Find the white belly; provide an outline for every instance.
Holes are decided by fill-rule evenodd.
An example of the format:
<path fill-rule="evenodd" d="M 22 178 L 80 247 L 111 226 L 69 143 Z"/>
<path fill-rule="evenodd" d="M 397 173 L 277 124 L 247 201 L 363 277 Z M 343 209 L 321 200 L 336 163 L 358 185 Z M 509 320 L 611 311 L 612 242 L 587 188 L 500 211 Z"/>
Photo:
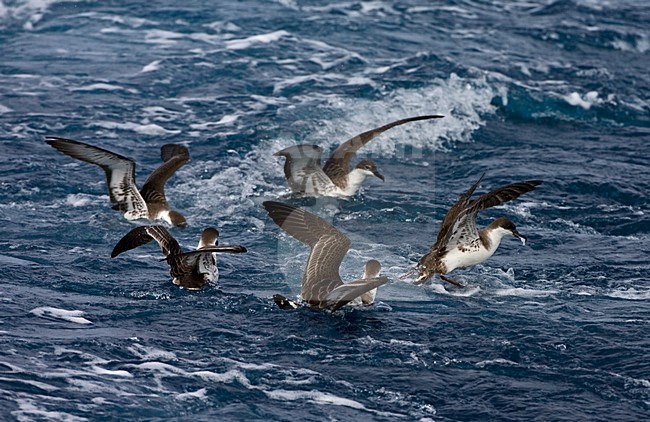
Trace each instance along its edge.
<path fill-rule="evenodd" d="M 442 260 L 446 268 L 447 272 L 450 272 L 457 268 L 464 268 L 479 264 L 492 256 L 495 250 L 489 250 L 483 247 L 481 247 L 476 249 L 462 252 L 456 248 L 455 248 L 447 253 Z"/>

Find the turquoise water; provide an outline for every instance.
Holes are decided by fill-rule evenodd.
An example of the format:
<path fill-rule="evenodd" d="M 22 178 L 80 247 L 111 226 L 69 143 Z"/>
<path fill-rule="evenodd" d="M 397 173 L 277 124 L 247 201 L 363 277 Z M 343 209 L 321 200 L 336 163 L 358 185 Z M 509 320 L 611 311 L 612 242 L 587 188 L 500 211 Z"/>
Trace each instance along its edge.
<path fill-rule="evenodd" d="M 650 161 L 649 7 L 642 1 L 339 1 L 328 5 L 315 1 L 168 2 L 4 1 L 0 3 L 0 341 L 0 417 L 7 420 L 185 419 L 206 420 L 568 420 L 644 420 L 650 411 L 649 341 Z M 170 180 L 166 190 L 172 206 L 188 217 L 188 229 L 170 229 L 185 249 L 194 248 L 203 227 L 218 226 L 222 242 L 246 245 L 249 253 L 219 257 L 220 281 L 197 293 L 175 288 L 155 244 L 110 260 L 112 246 L 136 224 L 111 211 L 101 170 L 61 155 L 43 142 L 51 134 L 98 145 L 136 160 L 139 184 L 159 163 L 159 146 L 175 141 L 188 145 L 192 160 Z M 330 314 L 307 310 L 283 312 L 274 307 L 272 294 L 297 295 L 308 250 L 280 232 L 261 207 L 263 200 L 283 200 L 321 214 L 352 239 L 352 248 L 340 271 L 347 281 L 359 276 L 366 259 L 380 259 L 391 282 L 379 290 L 376 307 Z M 480 225 L 502 215 L 511 218 L 530 245 L 506 238 L 495 256 L 484 264 L 452 274 L 469 287 L 461 290 L 435 282 L 423 288 L 397 280 L 430 247 L 446 209 L 485 171 L 479 193 L 518 180 L 544 179 L 538 190 L 481 215 Z M 375 160 L 387 181 L 370 180 L 352 201 L 288 199 L 280 161 L 273 152 L 297 143 L 316 143 L 328 150 L 355 134 L 409 115 L 444 113 L 445 119 L 395 128 L 368 144 L 357 157 Z"/>

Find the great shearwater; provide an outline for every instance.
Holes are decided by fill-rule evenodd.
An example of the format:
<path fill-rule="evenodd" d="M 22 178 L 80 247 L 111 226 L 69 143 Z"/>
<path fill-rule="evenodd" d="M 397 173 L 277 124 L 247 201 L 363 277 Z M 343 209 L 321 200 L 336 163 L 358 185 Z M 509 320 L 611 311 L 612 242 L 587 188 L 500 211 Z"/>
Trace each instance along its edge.
<path fill-rule="evenodd" d="M 381 265 L 377 260 L 370 260 L 366 263 L 363 275 L 360 279 L 347 283 L 342 282 L 339 272 L 339 268 L 351 245 L 349 238 L 322 219 L 302 209 L 278 202 L 267 201 L 263 203 L 271 219 L 281 228 L 294 238 L 307 245 L 311 248 L 302 281 L 301 292 L 301 297 L 303 301 L 312 307 L 334 311 L 349 303 L 353 305 L 370 305 L 374 303 L 377 287 L 387 283 L 388 279 L 380 275 Z M 281 295 L 275 295 L 274 299 L 277 305 L 284 310 L 301 306 Z"/>
<path fill-rule="evenodd" d="M 414 283 L 422 284 L 435 274 L 439 274 L 441 279 L 452 284 L 462 287 L 463 285 L 444 275 L 458 268 L 469 267 L 483 262 L 492 256 L 498 247 L 503 236 L 509 234 L 520 239 L 525 246 L 527 238 L 517 231 L 514 223 L 507 218 L 501 217 L 496 219 L 484 229 L 478 229 L 476 223 L 476 216 L 479 211 L 507 202 L 535 189 L 543 181 L 535 180 L 520 182 L 497 188 L 472 200 L 471 197 L 481 181 L 483 176 L 466 192 L 460 195 L 459 199 L 448 211 L 441 224 L 436 241 L 427 254 L 421 258 L 415 270 L 402 276 L 405 278 L 417 271 L 419 273 Z"/>
<path fill-rule="evenodd" d="M 218 239 L 219 233 L 217 229 L 209 227 L 203 230 L 197 249 L 190 252 L 183 252 L 178 243 L 163 226 L 157 225 L 141 226 L 133 229 L 129 232 L 117 243 L 112 252 L 111 258 L 115 258 L 122 253 L 156 240 L 166 258 L 174 284 L 192 290 L 197 290 L 203 287 L 206 283 L 218 280 L 219 275 L 215 253 L 245 253 L 248 249 L 239 245 L 218 245 Z"/>
<path fill-rule="evenodd" d="M 141 219 L 156 220 L 163 220 L 174 226 L 186 226 L 186 219 L 178 211 L 171 210 L 165 197 L 164 186 L 167 180 L 181 167 L 189 161 L 189 152 L 186 147 L 176 144 L 166 144 L 161 147 L 161 158 L 163 163 L 151 173 L 140 190 L 136 187 L 135 178 L 135 162 L 128 158 L 100 148 L 77 141 L 56 137 L 47 137 L 45 142 L 65 154 L 88 163 L 96 165 L 102 168 L 106 174 L 107 184 L 112 208 L 119 211 L 129 220 Z"/>
<path fill-rule="evenodd" d="M 323 167 L 321 169 L 321 157 L 323 149 L 317 145 L 303 144 L 290 147 L 277 152 L 273 155 L 285 157 L 284 171 L 289 187 L 294 195 L 316 197 L 322 196 L 349 197 L 356 193 L 367 176 L 373 175 L 384 181 L 384 176 L 378 172 L 376 164 L 369 160 L 362 160 L 350 171 L 351 160 L 359 149 L 371 140 L 385 131 L 394 127 L 410 122 L 421 120 L 436 119 L 445 117 L 441 115 L 425 115 L 399 120 L 357 135 L 340 145 L 331 155 Z"/>

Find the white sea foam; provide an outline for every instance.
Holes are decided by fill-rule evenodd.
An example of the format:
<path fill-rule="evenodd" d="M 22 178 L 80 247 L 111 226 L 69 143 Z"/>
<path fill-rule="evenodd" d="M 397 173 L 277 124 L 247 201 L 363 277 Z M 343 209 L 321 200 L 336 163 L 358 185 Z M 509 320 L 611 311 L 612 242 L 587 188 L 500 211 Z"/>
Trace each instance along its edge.
<path fill-rule="evenodd" d="M 139 364 L 131 365 L 140 369 L 148 370 L 161 373 L 162 374 L 176 374 L 185 375 L 186 371 L 183 370 L 170 364 L 165 363 L 156 361 L 146 362 Z"/>
<path fill-rule="evenodd" d="M 201 371 L 189 372 L 170 364 L 155 361 L 136 364 L 127 366 L 154 372 L 157 378 L 168 377 L 174 377 L 178 376 L 199 378 L 205 381 L 220 383 L 230 383 L 236 381 L 248 388 L 253 389 L 258 387 L 253 387 L 244 373 L 238 370 L 234 369 L 229 370 L 223 373 L 218 373 L 210 371 Z"/>
<path fill-rule="evenodd" d="M 599 233 L 593 228 L 588 226 L 584 226 L 578 223 L 568 220 L 558 218 L 550 221 L 550 222 L 560 224 L 567 227 L 571 231 L 575 233 L 595 235 Z"/>
<path fill-rule="evenodd" d="M 83 12 L 72 16 L 77 17 L 86 17 L 104 21 L 109 21 L 113 23 L 125 25 L 134 28 L 138 28 L 146 24 L 154 24 L 154 22 L 143 18 L 139 18 L 131 16 L 124 16 L 108 14 L 101 13 L 95 12 Z"/>
<path fill-rule="evenodd" d="M 88 419 L 69 414 L 64 412 L 47 410 L 41 403 L 29 398 L 20 398 L 15 400 L 18 405 L 19 410 L 12 411 L 11 414 L 15 416 L 18 421 L 33 421 L 35 418 L 47 420 L 53 420 L 65 422 L 74 422 L 87 421 Z"/>
<path fill-rule="evenodd" d="M 447 290 L 446 286 L 442 284 L 444 282 L 434 282 L 429 285 L 430 289 L 437 293 L 450 296 L 459 297 L 470 297 L 478 294 L 481 290 L 480 286 L 476 286 L 466 285 L 465 288 L 459 289 L 450 287 L 450 290 Z"/>
<path fill-rule="evenodd" d="M 19 0 L 6 5 L 0 0 L 0 18 L 10 18 L 14 19 L 25 20 L 22 27 L 27 30 L 32 30 L 35 24 L 37 24 L 43 17 L 48 8 L 53 4 L 60 2 L 62 0 Z M 76 0 L 70 0 L 73 2 Z"/>
<path fill-rule="evenodd" d="M 607 296 L 620 299 L 631 300 L 646 300 L 650 299 L 650 290 L 638 290 L 634 288 L 625 289 L 617 290 L 604 294 Z"/>
<path fill-rule="evenodd" d="M 252 389 L 252 386 L 245 374 L 240 371 L 232 369 L 224 373 L 217 373 L 209 371 L 200 371 L 194 372 L 187 374 L 189 375 L 200 378 L 205 381 L 208 381 L 220 383 L 230 383 L 234 381 L 237 381 L 244 386 Z"/>
<path fill-rule="evenodd" d="M 489 365 L 503 365 L 514 366 L 518 365 L 517 363 L 506 359 L 500 358 L 496 358 L 498 359 L 488 360 L 482 361 L 475 364 L 476 367 L 483 368 Z"/>
<path fill-rule="evenodd" d="M 110 129 L 127 130 L 136 132 L 141 134 L 153 136 L 161 136 L 169 134 L 178 134 L 182 132 L 179 130 L 168 130 L 159 125 L 150 123 L 146 124 L 139 124 L 131 122 L 122 123 L 107 121 L 98 121 L 93 123 L 94 126 Z"/>
<path fill-rule="evenodd" d="M 176 399 L 184 401 L 186 400 L 197 399 L 206 400 L 207 398 L 207 388 L 202 388 L 198 390 L 197 391 L 177 394 L 175 397 Z"/>
<path fill-rule="evenodd" d="M 72 91 L 79 91 L 77 92 L 102 90 L 107 91 L 124 91 L 135 94 L 139 92 L 135 89 L 131 88 L 127 88 L 117 85 L 106 83 L 96 83 L 88 85 L 79 87 L 73 87 L 69 89 Z"/>
<path fill-rule="evenodd" d="M 417 13 L 444 12 L 448 12 L 459 16 L 466 19 L 478 19 L 479 15 L 468 10 L 457 6 L 445 6 L 441 5 L 439 6 L 418 6 L 410 7 L 405 11 L 408 13 Z"/>
<path fill-rule="evenodd" d="M 230 50 L 237 50 L 249 48 L 254 45 L 262 43 L 265 44 L 278 41 L 282 38 L 291 35 L 286 31 L 280 30 L 270 33 L 257 35 L 245 38 L 226 41 L 226 48 Z"/>
<path fill-rule="evenodd" d="M 106 375 L 120 377 L 133 378 L 133 375 L 127 371 L 123 370 L 110 370 L 94 365 L 91 368 L 94 373 L 98 375 Z"/>
<path fill-rule="evenodd" d="M 141 73 L 143 73 L 152 72 L 160 69 L 161 60 L 156 60 L 146 65 L 142 68 Z"/>
<path fill-rule="evenodd" d="M 612 44 L 615 48 L 624 51 L 632 51 L 641 53 L 645 54 L 650 48 L 650 44 L 646 38 L 637 42 L 635 45 L 622 40 L 615 40 Z"/>
<path fill-rule="evenodd" d="M 368 408 L 361 403 L 357 401 L 345 398 L 328 393 L 315 390 L 306 391 L 302 390 L 292 390 L 278 389 L 274 390 L 263 391 L 268 397 L 276 400 L 291 401 L 305 401 L 321 405 L 342 406 L 364 411 L 386 417 L 404 417 L 404 415 L 388 412 L 383 412 Z"/>
<path fill-rule="evenodd" d="M 65 201 L 66 205 L 74 207 L 83 207 L 92 204 L 99 204 L 104 203 L 108 201 L 108 196 L 104 195 L 94 195 L 79 193 L 81 194 L 68 194 Z"/>
<path fill-rule="evenodd" d="M 573 92 L 563 97 L 565 101 L 574 106 L 578 106 L 588 111 L 593 105 L 597 105 L 609 102 L 609 103 L 613 102 L 614 98 L 613 94 L 608 95 L 605 99 L 599 97 L 599 93 L 595 91 L 591 91 L 581 96 L 578 92 Z"/>
<path fill-rule="evenodd" d="M 365 1 L 360 3 L 355 1 L 345 1 L 343 2 L 337 2 L 324 6 L 306 6 L 302 7 L 303 10 L 314 13 L 331 13 L 333 12 L 345 14 L 347 17 L 355 19 L 364 15 L 373 14 L 383 15 L 390 14 L 394 14 L 398 13 L 391 4 L 383 1 Z"/>
<path fill-rule="evenodd" d="M 78 324 L 92 324 L 92 322 L 85 318 L 83 318 L 84 312 L 79 310 L 67 310 L 58 308 L 50 307 L 39 307 L 31 310 L 30 313 L 40 317 L 47 318 L 52 318 L 59 319 Z"/>
<path fill-rule="evenodd" d="M 377 85 L 372 79 L 360 76 L 354 77 L 350 77 L 345 75 L 333 73 L 329 73 L 325 74 L 316 74 L 302 75 L 285 79 L 274 84 L 273 92 L 276 94 L 282 93 L 287 88 L 307 82 L 314 82 L 325 85 L 329 83 L 336 83 L 340 85 L 368 85 L 374 87 Z"/>
<path fill-rule="evenodd" d="M 364 405 L 356 401 L 325 393 L 315 390 L 307 391 L 285 390 L 280 389 L 280 390 L 263 391 L 267 396 L 273 399 L 291 401 L 307 401 L 319 404 L 330 405 L 343 406 L 361 410 L 368 410 Z"/>
<path fill-rule="evenodd" d="M 342 63 L 344 63 L 352 59 L 356 59 L 363 62 L 367 62 L 367 60 L 358 53 L 341 47 L 331 45 L 320 40 L 316 40 L 305 38 L 300 40 L 302 44 L 307 45 L 317 51 L 310 56 L 309 60 L 319 65 L 324 70 L 328 70 Z"/>
<path fill-rule="evenodd" d="M 13 111 L 12 109 L 8 107 L 1 104 L 0 105 L 0 114 L 8 113 Z"/>
<path fill-rule="evenodd" d="M 497 289 L 493 291 L 496 296 L 507 296 L 530 297 L 545 297 L 559 293 L 559 290 L 538 290 L 534 289 L 514 288 L 507 288 L 503 289 Z"/>
<path fill-rule="evenodd" d="M 157 44 L 170 45 L 175 44 L 178 40 L 186 37 L 186 35 L 180 33 L 169 31 L 154 29 L 145 31 L 145 41 L 149 43 Z"/>
<path fill-rule="evenodd" d="M 240 116 L 238 115 L 225 115 L 215 124 L 219 125 L 227 125 L 232 124 L 236 122 Z"/>
<path fill-rule="evenodd" d="M 165 359 L 163 360 L 174 361 L 178 359 L 175 353 L 159 349 L 154 347 L 144 346 L 137 343 L 127 348 L 129 351 L 138 357 L 143 360 L 152 360 Z"/>

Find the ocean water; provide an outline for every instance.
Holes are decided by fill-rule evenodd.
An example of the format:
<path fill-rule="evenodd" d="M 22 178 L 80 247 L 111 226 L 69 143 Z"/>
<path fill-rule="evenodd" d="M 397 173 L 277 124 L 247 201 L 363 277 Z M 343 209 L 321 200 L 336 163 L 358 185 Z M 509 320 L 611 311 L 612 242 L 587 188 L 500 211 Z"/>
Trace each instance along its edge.
<path fill-rule="evenodd" d="M 638 421 L 650 417 L 650 72 L 650 6 L 643 0 L 576 0 L 336 1 L 272 0 L 155 2 L 115 1 L 0 0 L 0 418 L 4 420 L 190 419 L 195 420 L 471 420 Z M 153 243 L 111 260 L 113 244 L 140 222 L 128 222 L 110 208 L 101 170 L 62 155 L 43 142 L 48 134 L 95 144 L 135 159 L 140 184 L 159 163 L 159 146 L 175 141 L 188 146 L 192 159 L 166 185 L 171 205 L 188 217 L 188 229 L 170 229 L 184 248 L 194 247 L 204 226 L 219 227 L 222 242 L 246 245 L 248 254 L 219 257 L 220 281 L 196 293 L 173 287 L 160 251 Z M 275 293 L 297 296 L 307 248 L 283 234 L 260 206 L 267 199 L 287 201 L 322 215 L 352 239 L 352 248 L 340 270 L 347 281 L 359 276 L 367 258 L 379 259 L 392 282 L 379 289 L 376 307 L 333 313 L 277 310 L 270 297 Z M 451 275 L 469 286 L 462 290 L 436 281 L 422 288 L 397 280 L 432 244 L 446 209 L 485 171 L 479 192 L 519 180 L 542 179 L 545 184 L 519 199 L 480 214 L 480 224 L 507 215 L 529 239 L 528 247 L 506 238 L 492 260 Z M 409 115 L 443 113 L 446 118 L 395 128 L 368 144 L 357 157 L 375 159 L 387 182 L 369 179 L 354 199 L 295 200 L 287 196 L 281 161 L 271 153 L 295 143 L 316 143 L 328 150 L 355 134 Z"/>

